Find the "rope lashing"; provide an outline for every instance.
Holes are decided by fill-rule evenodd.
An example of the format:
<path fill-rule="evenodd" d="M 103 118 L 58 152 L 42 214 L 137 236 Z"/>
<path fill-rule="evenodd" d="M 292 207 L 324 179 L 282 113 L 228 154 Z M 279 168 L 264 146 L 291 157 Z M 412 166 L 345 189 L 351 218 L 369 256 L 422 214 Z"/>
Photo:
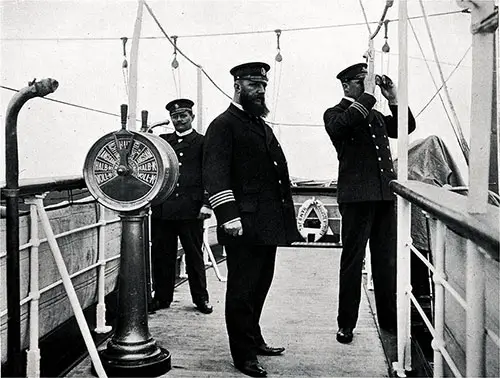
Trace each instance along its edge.
<path fill-rule="evenodd" d="M 177 69 L 179 66 L 179 64 L 177 60 L 177 40 L 178 36 L 171 36 L 174 46 L 173 59 L 171 65 L 173 69 Z"/>
<path fill-rule="evenodd" d="M 385 42 L 382 48 L 382 50 L 385 54 L 386 53 L 390 52 L 390 47 L 388 43 L 388 26 L 390 21 L 389 20 L 385 20 L 384 22 L 385 32 L 384 38 Z"/>
<path fill-rule="evenodd" d="M 122 71 L 126 95 L 128 96 L 128 64 L 126 50 L 126 46 L 128 39 L 127 37 L 124 37 L 120 38 L 122 42 L 123 54 Z"/>
<path fill-rule="evenodd" d="M 276 29 L 275 31 L 277 39 L 277 54 L 275 58 L 275 59 L 277 62 L 281 62 L 282 61 L 282 57 L 280 47 L 280 41 L 281 31 L 280 29 Z"/>
<path fill-rule="evenodd" d="M 498 27 L 499 19 L 498 6 L 495 6 L 493 13 L 492 13 L 482 20 L 478 22 L 471 25 L 471 33 L 476 34 L 480 33 L 481 34 L 494 33 Z"/>

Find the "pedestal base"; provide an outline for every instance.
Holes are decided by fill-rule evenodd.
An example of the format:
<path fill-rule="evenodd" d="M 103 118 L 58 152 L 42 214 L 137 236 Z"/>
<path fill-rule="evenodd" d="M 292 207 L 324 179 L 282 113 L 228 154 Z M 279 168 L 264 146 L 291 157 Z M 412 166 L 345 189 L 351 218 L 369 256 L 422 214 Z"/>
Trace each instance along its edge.
<path fill-rule="evenodd" d="M 109 377 L 157 377 L 171 370 L 171 355 L 169 351 L 163 348 L 159 347 L 159 353 L 153 357 L 149 358 L 136 360 L 110 359 L 106 354 L 106 350 L 104 350 L 99 353 L 104 369 Z M 95 376 L 95 371 L 92 366 L 93 373 Z"/>

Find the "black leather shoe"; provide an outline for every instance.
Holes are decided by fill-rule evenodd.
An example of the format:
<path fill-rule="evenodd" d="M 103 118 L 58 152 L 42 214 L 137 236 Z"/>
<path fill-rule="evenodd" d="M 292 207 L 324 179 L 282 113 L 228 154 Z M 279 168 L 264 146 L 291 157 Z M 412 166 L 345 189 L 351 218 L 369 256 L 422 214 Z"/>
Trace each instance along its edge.
<path fill-rule="evenodd" d="M 337 341 L 344 344 L 350 343 L 353 339 L 353 328 L 343 328 L 341 327 L 337 332 L 336 337 Z"/>
<path fill-rule="evenodd" d="M 201 312 L 205 314 L 209 314 L 213 312 L 213 308 L 208 301 L 203 301 L 195 304 L 198 310 Z"/>
<path fill-rule="evenodd" d="M 272 347 L 264 343 L 258 347 L 257 352 L 258 355 L 275 356 L 280 355 L 284 353 L 285 349 L 284 347 Z"/>
<path fill-rule="evenodd" d="M 247 361 L 242 362 L 244 363 L 239 364 L 235 364 L 235 367 L 239 370 L 244 374 L 253 377 L 266 377 L 267 375 L 267 371 L 261 366 L 257 360 L 251 360 Z"/>
<path fill-rule="evenodd" d="M 153 313 L 158 310 L 162 309 L 166 309 L 170 307 L 171 302 L 170 301 L 154 299 L 153 300 L 149 309 L 148 310 L 149 313 Z"/>

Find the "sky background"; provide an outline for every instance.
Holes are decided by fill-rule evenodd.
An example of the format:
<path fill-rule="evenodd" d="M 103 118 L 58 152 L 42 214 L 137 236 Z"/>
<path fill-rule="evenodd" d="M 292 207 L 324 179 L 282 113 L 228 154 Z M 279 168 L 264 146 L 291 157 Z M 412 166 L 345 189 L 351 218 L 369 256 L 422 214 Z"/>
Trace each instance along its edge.
<path fill-rule="evenodd" d="M 291 175 L 308 178 L 333 179 L 337 176 L 337 157 L 323 126 L 322 116 L 325 110 L 339 102 L 343 93 L 335 75 L 346 66 L 360 61 L 367 48 L 368 34 L 359 0 L 282 0 L 278 1 L 240 0 L 147 1 L 168 35 L 178 35 L 177 45 L 191 60 L 201 65 L 222 90 L 232 96 L 232 78 L 228 71 L 235 65 L 249 61 L 264 61 L 271 65 L 267 100 L 271 113 L 267 118 L 282 125 L 274 127 L 288 160 Z M 0 85 L 16 89 L 24 88 L 32 79 L 53 78 L 59 81 L 59 88 L 49 98 L 117 114 L 122 103 L 128 103 L 122 68 L 123 54 L 121 37 L 128 37 L 127 56 L 130 65 L 130 52 L 138 1 L 48 1 L 0 1 Z M 84 160 L 88 150 L 102 135 L 120 129 L 120 118 L 37 98 L 26 103 L 18 118 L 20 178 L 81 175 Z M 165 104 L 174 98 L 186 97 L 197 101 L 197 69 L 179 54 L 179 69 L 172 70 L 173 47 L 163 35 L 148 11 L 144 9 L 141 38 L 139 45 L 137 114 L 148 109 L 150 123 L 168 119 Z M 409 79 L 409 104 L 417 115 L 437 92 L 426 64 L 439 84 L 439 78 L 424 20 L 420 18 L 411 21 L 418 38 L 418 44 L 410 26 L 408 30 Z M 445 77 L 450 75 L 471 45 L 470 14 L 456 13 L 429 17 L 429 23 Z M 440 99 L 436 97 L 417 119 L 417 129 L 409 141 L 433 135 L 441 137 L 452 152 L 466 176 L 466 167 Z M 470 51 L 447 82 L 465 136 L 469 137 L 471 66 Z M 203 129 L 229 105 L 229 99 L 204 78 L 203 83 L 203 112 L 196 117 L 203 119 Z M 376 54 L 376 72 L 389 74 L 397 84 L 398 76 L 398 22 L 389 22 L 390 54 Z M 454 0 L 423 1 L 428 17 L 437 13 L 461 11 Z M 362 0 L 368 20 L 379 21 L 386 0 Z M 0 121 L 5 124 L 5 110 L 15 92 L 0 87 Z M 414 18 L 422 15 L 419 0 L 408 0 L 408 14 Z M 5 136 L 1 133 L 0 182 L 5 178 Z M 280 39 L 282 63 L 274 61 L 277 50 L 275 29 L 283 29 Z M 392 21 L 398 18 L 398 0 L 386 16 Z M 375 39 L 375 49 L 380 51 L 384 42 L 383 29 Z"/>

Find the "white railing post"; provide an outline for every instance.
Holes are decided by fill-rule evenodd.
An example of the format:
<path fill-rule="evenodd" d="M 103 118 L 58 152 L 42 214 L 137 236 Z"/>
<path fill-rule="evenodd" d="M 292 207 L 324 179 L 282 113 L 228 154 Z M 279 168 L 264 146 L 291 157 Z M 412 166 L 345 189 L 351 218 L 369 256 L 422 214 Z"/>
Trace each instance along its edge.
<path fill-rule="evenodd" d="M 435 259 L 435 267 L 436 271 L 433 279 L 435 286 L 435 308 L 434 323 L 435 333 L 434 338 L 431 344 L 434 351 L 433 362 L 434 360 L 434 377 L 437 378 L 443 377 L 444 372 L 443 367 L 443 356 L 440 348 L 444 348 L 444 290 L 443 283 L 446 279 L 445 272 L 445 237 L 446 227 L 443 222 L 436 220 L 435 247 L 434 253 Z"/>
<path fill-rule="evenodd" d="M 364 263 L 364 271 L 366 274 L 366 282 L 368 290 L 373 290 L 374 288 L 372 272 L 371 259 L 371 254 L 369 246 L 367 244 L 366 249 Z"/>
<path fill-rule="evenodd" d="M 30 205 L 30 242 L 31 246 L 30 255 L 30 297 L 29 310 L 30 314 L 29 319 L 29 336 L 30 344 L 27 353 L 27 362 L 26 373 L 27 377 L 31 377 L 36 378 L 40 377 L 40 360 L 39 337 L 39 301 L 40 297 L 39 282 L 39 249 L 40 243 L 38 223 L 38 219 L 35 200 L 34 198 L 29 198 L 24 202 Z"/>
<path fill-rule="evenodd" d="M 210 261 L 211 265 L 215 272 L 218 279 L 222 282 L 226 282 L 227 281 L 227 277 L 222 276 L 218 267 L 217 262 L 214 256 L 211 248 L 209 242 L 208 236 L 208 232 L 210 225 L 209 226 L 209 221 L 208 219 L 204 221 L 203 238 L 203 243 L 202 248 L 204 251 L 204 256 L 207 255 Z"/>
<path fill-rule="evenodd" d="M 106 324 L 105 286 L 105 281 L 106 259 L 105 253 L 106 243 L 106 211 L 105 206 L 99 205 L 99 215 L 98 228 L 98 264 L 99 262 L 97 282 L 98 288 L 98 301 L 96 309 L 96 324 L 95 333 L 106 333 L 111 331 L 112 327 L 107 325 Z"/>
<path fill-rule="evenodd" d="M 89 328 L 84 315 L 75 290 L 72 283 L 59 247 L 53 231 L 51 227 L 49 219 L 43 205 L 43 201 L 44 195 L 37 196 L 35 201 L 37 209 L 45 234 L 63 283 L 66 292 L 85 343 L 97 375 L 100 378 L 107 376 L 99 356 Z"/>
<path fill-rule="evenodd" d="M 485 320 L 484 271 L 484 257 L 479 248 L 471 241 L 467 239 L 466 272 L 467 281 L 466 284 L 466 300 L 467 304 L 466 315 L 466 377 L 481 377 L 485 376 L 485 357 L 484 353 L 485 333 L 484 324 Z"/>
<path fill-rule="evenodd" d="M 397 201 L 397 217 L 398 221 L 397 240 L 397 353 L 397 360 L 393 365 L 394 371 L 398 377 L 406 377 L 406 371 L 411 371 L 411 336 L 410 332 L 411 314 L 410 308 L 411 278 L 411 270 L 410 259 L 411 253 L 410 249 L 411 203 L 398 196 Z"/>

